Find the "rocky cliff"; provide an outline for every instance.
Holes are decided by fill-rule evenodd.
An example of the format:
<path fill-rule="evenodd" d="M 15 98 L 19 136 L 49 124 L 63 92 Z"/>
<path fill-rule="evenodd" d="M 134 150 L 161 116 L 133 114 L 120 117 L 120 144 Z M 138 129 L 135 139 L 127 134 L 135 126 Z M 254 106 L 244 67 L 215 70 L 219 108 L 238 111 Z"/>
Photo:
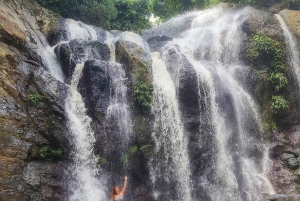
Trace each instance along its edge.
<path fill-rule="evenodd" d="M 153 140 L 151 136 L 153 119 L 150 110 L 153 89 L 151 68 L 152 62 L 149 52 L 143 45 L 134 43 L 121 37 L 115 43 L 116 49 L 110 49 L 104 42 L 110 36 L 106 31 L 98 28 L 98 41 L 91 42 L 80 40 L 73 40 L 57 45 L 54 51 L 63 71 L 63 80 L 53 77 L 39 53 L 43 49 L 48 48 L 68 39 L 67 31 L 63 26 L 65 19 L 41 7 L 32 0 L 0 0 L 0 94 L 0 176 L 0 200 L 8 201 L 19 200 L 65 200 L 68 195 L 69 187 L 66 178 L 67 167 L 70 162 L 69 151 L 71 145 L 65 110 L 65 101 L 68 85 L 76 67 L 85 57 L 86 48 L 92 53 L 83 66 L 82 76 L 79 81 L 78 89 L 84 100 L 96 140 L 94 152 L 98 159 L 99 171 L 111 178 L 106 186 L 113 186 L 126 173 L 132 178 L 129 188 L 132 200 L 153 200 L 152 196 L 148 163 L 154 148 Z M 244 62 L 252 66 L 249 82 L 246 86 L 259 104 L 265 131 L 265 143 L 271 144 L 270 152 L 271 164 L 268 176 L 277 193 L 290 195 L 278 195 L 268 200 L 297 200 L 300 192 L 300 159 L 299 96 L 293 92 L 300 90 L 293 83 L 297 82 L 292 70 L 288 68 L 280 69 L 280 74 L 289 79 L 289 84 L 277 90 L 270 78 L 268 68 L 273 68 L 274 55 L 264 51 L 260 52 L 255 41 L 259 36 L 275 45 L 273 50 L 283 50 L 277 56 L 281 58 L 280 63 L 287 66 L 284 37 L 280 26 L 272 14 L 256 10 L 256 15 L 249 16 L 242 28 L 246 37 L 243 58 Z M 178 97 L 185 130 L 189 138 L 189 153 L 193 177 L 197 182 L 206 166 L 213 165 L 213 158 L 205 154 L 211 145 L 210 141 L 215 139 L 204 138 L 208 141 L 200 141 L 198 128 L 201 122 L 201 130 L 205 133 L 212 129 L 209 125 L 208 113 L 204 113 L 197 99 L 197 79 L 190 63 L 178 53 L 178 48 L 168 49 L 168 71 L 180 61 L 184 64 L 179 74 L 180 79 Z M 114 94 L 119 93 L 114 86 L 114 81 L 118 64 L 107 64 L 113 56 L 125 72 L 123 79 L 128 89 L 123 97 L 127 99 L 132 122 L 127 119 L 122 123 L 133 125 L 128 132 L 131 137 L 126 146 L 119 146 L 125 140 L 119 136 L 123 126 L 107 113 L 109 105 Z M 162 35 L 163 31 L 156 34 L 151 30 L 142 34 L 147 39 L 151 49 L 156 51 L 188 26 L 192 19 L 188 18 L 174 30 L 168 30 L 170 34 Z M 284 10 L 280 14 L 300 41 L 300 12 Z M 277 92 L 289 102 L 289 107 L 277 113 L 273 112 L 271 107 L 272 97 Z M 262 53 L 263 59 L 256 55 Z"/>

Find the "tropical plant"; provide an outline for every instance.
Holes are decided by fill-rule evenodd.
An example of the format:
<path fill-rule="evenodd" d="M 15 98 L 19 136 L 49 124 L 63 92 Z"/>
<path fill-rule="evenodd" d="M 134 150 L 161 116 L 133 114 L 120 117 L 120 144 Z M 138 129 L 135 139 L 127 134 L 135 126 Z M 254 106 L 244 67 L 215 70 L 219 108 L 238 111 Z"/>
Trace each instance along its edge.
<path fill-rule="evenodd" d="M 136 85 L 134 87 L 133 92 L 133 96 L 135 103 L 136 101 L 137 106 L 141 108 L 141 112 L 142 111 L 145 113 L 149 112 L 151 105 L 153 97 L 152 96 L 153 88 L 145 83 L 141 81 Z"/>
<path fill-rule="evenodd" d="M 289 106 L 288 100 L 287 102 L 282 96 L 278 96 L 274 95 L 273 97 L 272 95 L 272 102 L 271 106 L 272 112 L 276 114 L 283 110 L 283 109 L 287 109 Z"/>
<path fill-rule="evenodd" d="M 39 94 L 35 93 L 36 94 L 29 94 L 27 98 L 27 99 L 32 106 L 37 106 L 39 102 L 40 103 L 44 98 L 45 97 Z"/>

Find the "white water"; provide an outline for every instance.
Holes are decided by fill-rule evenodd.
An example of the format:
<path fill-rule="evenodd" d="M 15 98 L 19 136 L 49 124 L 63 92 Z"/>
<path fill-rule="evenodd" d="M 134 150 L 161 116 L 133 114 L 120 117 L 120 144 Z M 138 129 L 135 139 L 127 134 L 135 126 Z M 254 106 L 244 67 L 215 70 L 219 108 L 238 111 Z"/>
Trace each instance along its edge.
<path fill-rule="evenodd" d="M 128 89 L 126 85 L 128 81 L 125 75 L 125 72 L 121 64 L 115 63 L 111 63 L 108 70 L 108 73 L 111 79 L 110 103 L 107 109 L 106 116 L 109 125 L 114 124 L 112 125 L 117 126 L 118 132 L 118 139 L 122 140 L 120 141 L 119 145 L 124 148 L 124 147 L 128 146 L 129 140 L 132 133 L 133 124 L 132 123 L 130 109 L 127 98 L 127 93 Z"/>
<path fill-rule="evenodd" d="M 288 60 L 289 63 L 296 75 L 298 83 L 298 86 L 300 86 L 300 67 L 299 69 L 300 63 L 300 55 L 297 43 L 295 38 L 280 15 L 276 14 L 275 16 L 278 20 L 284 33 L 285 39 L 287 46 L 287 55 L 289 55 Z"/>
<path fill-rule="evenodd" d="M 168 196 L 163 199 L 178 200 L 191 200 L 189 164 L 187 152 L 187 140 L 184 134 L 183 128 L 180 117 L 176 95 L 176 88 L 159 53 L 152 53 L 153 65 L 153 72 L 154 98 L 152 110 L 155 117 L 153 138 L 155 142 L 155 155 L 159 155 L 160 159 L 153 158 L 151 163 L 155 164 L 151 166 L 151 177 L 154 188 L 155 196 L 153 197 Z M 161 183 L 169 184 L 174 181 L 174 189 L 167 189 L 168 192 L 165 191 L 164 186 L 161 186 Z"/>
<path fill-rule="evenodd" d="M 235 13 L 226 11 L 219 7 L 205 12 L 199 12 L 191 23 L 191 27 L 165 46 L 161 51 L 164 57 L 168 57 L 168 49 L 176 50 L 178 60 L 175 65 L 170 63 L 173 72 L 177 72 L 173 77 L 177 86 L 180 78 L 178 73 L 184 62 L 181 58 L 185 57 L 194 68 L 198 77 L 199 100 L 204 99 L 206 112 L 210 117 L 209 122 L 213 129 L 210 134 L 202 133 L 203 137 L 211 134 L 215 142 L 211 142 L 211 150 L 214 160 L 214 164 L 211 168 L 215 175 L 203 174 L 200 180 L 200 184 L 205 190 L 212 201 L 256 201 L 262 199 L 265 194 L 273 194 L 274 191 L 266 176 L 268 163 L 267 150 L 261 142 L 262 130 L 261 121 L 256 104 L 244 87 L 247 82 L 246 78 L 250 67 L 244 65 L 239 58 L 243 41 L 246 36 L 241 29 L 242 24 L 251 10 L 245 9 Z M 154 111 L 157 119 L 160 112 L 161 118 L 155 123 L 161 127 L 166 127 L 155 140 L 158 148 L 167 140 L 173 141 L 172 136 L 168 135 L 170 139 L 163 139 L 164 132 L 170 130 L 169 126 L 174 125 L 171 117 L 164 114 L 171 106 L 178 107 L 172 103 L 164 104 L 163 100 L 157 104 L 157 90 L 158 86 L 171 86 L 169 82 L 170 78 L 161 77 L 168 72 L 162 72 L 164 60 L 159 63 L 153 63 L 153 69 L 155 92 Z M 185 167 L 189 166 L 189 160 L 184 145 L 181 151 L 170 149 L 174 152 L 181 153 L 181 159 L 176 159 L 176 156 L 164 153 L 166 159 L 179 160 L 184 161 Z M 186 172 L 178 172 L 177 182 L 186 183 Z M 164 91 L 162 99 L 168 99 L 167 93 L 172 94 L 172 101 L 176 103 L 176 92 Z M 159 76 L 162 83 L 158 85 L 155 76 Z M 205 97 L 200 96 L 200 90 L 204 91 Z M 157 60 L 158 56 L 154 55 L 153 60 Z M 180 23 L 180 18 L 176 18 L 176 22 Z M 159 175 L 154 177 L 169 177 L 157 174 Z M 197 191 L 197 189 L 190 189 L 189 191 Z M 177 117 L 174 111 L 172 116 Z M 178 117 L 180 123 L 180 113 Z"/>
<path fill-rule="evenodd" d="M 97 166 L 96 159 L 93 153 L 93 148 L 95 141 L 92 130 L 90 126 L 91 120 L 86 114 L 86 110 L 85 105 L 80 94 L 77 90 L 78 81 L 80 77 L 83 66 L 83 64 L 77 64 L 77 65 L 73 74 L 71 83 L 66 101 L 66 111 L 69 121 L 69 128 L 73 138 L 73 149 L 70 151 L 73 156 L 73 163 L 71 169 L 71 173 L 72 177 L 70 183 L 72 193 L 69 199 L 71 201 L 82 201 L 80 200 L 95 201 L 101 198 L 106 198 L 102 188 L 99 180 L 97 180 L 97 175 L 98 171 Z"/>

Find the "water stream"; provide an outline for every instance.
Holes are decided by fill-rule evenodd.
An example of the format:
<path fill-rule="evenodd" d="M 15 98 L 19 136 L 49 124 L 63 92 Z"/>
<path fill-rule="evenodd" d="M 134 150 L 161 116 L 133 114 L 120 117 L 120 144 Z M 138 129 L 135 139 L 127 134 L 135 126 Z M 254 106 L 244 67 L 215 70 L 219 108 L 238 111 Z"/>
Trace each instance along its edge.
<path fill-rule="evenodd" d="M 241 25 L 252 11 L 247 8 L 237 12 L 229 12 L 220 6 L 204 12 L 193 13 L 193 20 L 190 19 L 190 14 L 182 16 L 175 19 L 178 24 L 183 24 L 188 17 L 191 27 L 176 34 L 172 40 L 159 50 L 163 60 L 159 60 L 156 53 L 152 53 L 153 63 L 154 89 L 154 102 L 153 107 L 156 125 L 160 130 L 154 133 L 157 151 L 161 153 L 159 159 L 155 159 L 157 163 L 152 174 L 154 189 L 160 189 L 165 192 L 165 189 L 172 188 L 178 193 L 178 197 L 172 197 L 172 200 L 183 200 L 202 199 L 216 201 L 256 201 L 262 199 L 265 194 L 273 194 L 274 190 L 267 178 L 268 150 L 262 142 L 262 129 L 260 116 L 255 102 L 247 90 L 247 77 L 250 67 L 243 64 L 240 59 L 241 49 L 246 36 L 241 29 Z M 188 133 L 182 126 L 180 122 L 180 115 L 186 111 L 179 112 L 179 106 L 178 99 L 181 80 L 184 78 L 183 69 L 191 65 L 197 75 L 199 108 L 201 108 L 200 114 L 204 112 L 206 120 L 201 119 L 199 129 L 199 149 L 206 148 L 209 161 L 204 162 L 207 169 L 202 170 L 200 177 L 196 178 L 190 174 L 190 161 L 186 144 Z M 165 24 L 168 28 L 163 25 L 157 28 L 158 33 L 168 35 L 168 30 L 173 30 L 169 26 L 173 24 L 171 20 Z M 176 174 L 178 176 L 170 180 L 170 173 Z M 168 71 L 162 71 L 164 64 L 168 66 Z M 173 91 L 166 91 L 167 86 Z M 165 77 L 165 75 L 172 76 L 172 78 Z M 210 129 L 201 129 L 208 126 Z M 161 200 L 158 194 L 157 200 Z M 202 194 L 207 196 L 201 198 Z M 174 80 L 173 84 L 170 80 Z"/>

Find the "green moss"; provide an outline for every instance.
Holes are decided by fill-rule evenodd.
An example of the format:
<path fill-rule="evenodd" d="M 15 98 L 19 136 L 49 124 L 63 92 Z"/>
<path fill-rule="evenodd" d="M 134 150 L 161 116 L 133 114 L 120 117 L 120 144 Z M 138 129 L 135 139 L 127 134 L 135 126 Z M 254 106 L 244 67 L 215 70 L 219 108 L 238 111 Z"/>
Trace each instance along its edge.
<path fill-rule="evenodd" d="M 271 137 L 272 132 L 277 129 L 276 123 L 272 117 L 270 116 L 266 116 L 265 118 L 264 116 L 263 123 L 263 127 L 267 137 Z"/>
<path fill-rule="evenodd" d="M 271 37 L 267 36 L 262 33 L 258 33 L 253 35 L 250 40 L 251 45 L 247 50 L 247 56 L 251 66 L 257 70 L 265 70 L 264 82 L 268 82 L 267 85 L 270 85 L 272 90 L 269 97 L 271 99 L 271 103 L 270 107 L 275 114 L 287 108 L 288 103 L 281 94 L 283 90 L 287 85 L 288 81 L 285 68 L 286 62 L 286 50 L 284 41 L 281 41 L 277 39 L 272 39 Z"/>
<path fill-rule="evenodd" d="M 120 158 L 121 163 L 126 164 L 129 162 L 129 158 L 128 154 L 124 154 L 121 158 L 121 160 Z"/>
<path fill-rule="evenodd" d="M 42 158 L 47 158 L 45 157 L 49 155 L 48 147 L 44 146 L 40 148 L 39 151 L 39 156 Z"/>
<path fill-rule="evenodd" d="M 29 94 L 27 98 L 28 102 L 29 100 L 30 105 L 35 106 L 37 106 L 44 98 L 45 97 L 39 94 L 35 93 L 33 94 Z"/>
<path fill-rule="evenodd" d="M 100 157 L 98 160 L 98 163 L 102 166 L 104 166 L 108 164 L 108 162 L 104 157 Z"/>
<path fill-rule="evenodd" d="M 137 146 L 132 146 L 130 149 L 130 153 L 133 154 L 135 154 L 136 153 L 138 149 Z"/>
<path fill-rule="evenodd" d="M 39 150 L 39 157 L 43 159 L 55 159 L 53 158 L 57 159 L 62 158 L 62 153 L 63 153 L 61 148 L 51 150 L 48 146 L 42 146 Z"/>
<path fill-rule="evenodd" d="M 152 148 L 153 148 L 151 144 L 147 144 L 147 145 L 140 146 L 142 147 L 140 149 L 145 157 L 148 158 L 151 156 L 152 152 Z"/>
<path fill-rule="evenodd" d="M 153 99 L 153 94 L 152 96 L 153 90 L 152 86 L 144 82 L 140 81 L 133 87 L 133 99 L 136 105 L 142 113 L 146 113 L 146 114 L 150 112 L 151 106 Z"/>
<path fill-rule="evenodd" d="M 61 158 L 62 156 L 62 150 L 60 147 L 59 149 L 53 150 L 51 151 L 51 155 L 56 158 Z"/>
<path fill-rule="evenodd" d="M 127 50 L 126 44 L 121 42 L 118 43 L 118 48 L 117 61 L 124 63 L 129 66 L 130 73 L 135 80 L 132 87 L 132 100 L 133 98 L 135 108 L 143 114 L 149 114 L 153 98 L 153 88 L 150 71 L 151 72 L 150 67 L 141 60 L 138 56 L 144 56 L 141 54 L 145 54 L 143 50 L 139 46 L 132 51 Z"/>
<path fill-rule="evenodd" d="M 281 96 L 276 95 L 272 96 L 272 106 L 271 104 L 272 113 L 276 114 L 289 107 L 289 102 L 285 100 L 282 96 Z"/>

